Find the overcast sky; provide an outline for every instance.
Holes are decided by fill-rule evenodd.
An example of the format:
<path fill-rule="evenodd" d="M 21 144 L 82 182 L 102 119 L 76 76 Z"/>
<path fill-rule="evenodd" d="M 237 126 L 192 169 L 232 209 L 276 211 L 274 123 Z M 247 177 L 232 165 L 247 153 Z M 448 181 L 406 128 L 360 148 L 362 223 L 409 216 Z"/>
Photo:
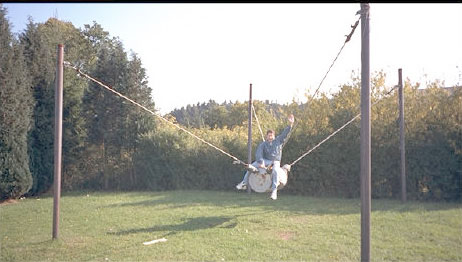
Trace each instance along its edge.
<path fill-rule="evenodd" d="M 287 103 L 293 101 L 304 102 L 306 93 L 316 89 L 358 17 L 356 13 L 360 8 L 360 4 L 151 4 L 32 3 L 11 3 L 3 5 L 8 9 L 8 18 L 13 27 L 13 32 L 18 33 L 24 31 L 29 15 L 36 22 L 44 22 L 51 17 L 70 22 L 78 29 L 95 21 L 113 36 L 119 37 L 128 52 L 133 51 L 139 55 L 147 71 L 149 83 L 157 109 L 163 114 L 176 108 L 212 99 L 219 103 L 226 101 L 244 101 L 248 99 L 249 83 L 253 84 L 253 99 Z M 387 75 L 387 84 L 391 86 L 398 83 L 397 70 L 402 67 L 404 79 L 424 84 L 439 79 L 449 86 L 462 84 L 462 4 L 370 4 L 370 52 L 371 72 L 383 70 Z M 337 91 L 339 85 L 351 82 L 352 71 L 359 73 L 361 62 L 361 27 L 360 24 L 351 40 L 346 46 L 324 83 L 321 90 L 330 93 Z"/>

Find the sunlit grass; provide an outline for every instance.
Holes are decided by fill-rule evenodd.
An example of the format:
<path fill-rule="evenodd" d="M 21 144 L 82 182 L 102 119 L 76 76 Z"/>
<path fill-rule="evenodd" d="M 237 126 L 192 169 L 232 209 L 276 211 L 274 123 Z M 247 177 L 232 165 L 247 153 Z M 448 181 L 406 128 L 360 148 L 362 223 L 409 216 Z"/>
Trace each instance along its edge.
<path fill-rule="evenodd" d="M 53 198 L 27 199 L 0 207 L 0 219 L 1 261 L 193 261 L 197 260 L 220 261 L 235 260 L 272 261 L 276 260 L 305 261 L 360 261 L 360 201 L 355 199 L 315 198 L 285 195 L 282 191 L 277 201 L 270 200 L 267 194 L 205 191 L 173 191 L 167 192 L 105 193 L 80 193 L 64 194 L 61 200 L 60 233 L 59 240 L 51 240 Z M 399 201 L 383 200 L 373 200 L 371 223 L 371 261 L 462 261 L 462 208 L 460 204 L 410 202 L 402 205 Z M 164 237 L 168 241 L 145 246 L 144 242 Z"/>

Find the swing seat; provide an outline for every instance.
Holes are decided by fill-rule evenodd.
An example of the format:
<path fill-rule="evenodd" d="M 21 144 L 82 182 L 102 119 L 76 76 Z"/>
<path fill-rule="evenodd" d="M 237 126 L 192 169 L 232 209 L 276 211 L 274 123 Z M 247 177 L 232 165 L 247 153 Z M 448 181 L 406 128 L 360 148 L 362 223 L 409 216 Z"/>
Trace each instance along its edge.
<path fill-rule="evenodd" d="M 258 173 L 253 172 L 249 174 L 249 185 L 252 190 L 259 193 L 270 192 L 271 192 L 272 179 L 271 177 L 272 175 L 267 173 L 267 170 L 263 168 L 258 168 Z M 283 188 L 287 183 L 288 175 L 289 170 L 290 172 L 290 166 L 285 164 L 282 168 L 284 172 L 280 175 L 278 183 L 278 190 Z"/>

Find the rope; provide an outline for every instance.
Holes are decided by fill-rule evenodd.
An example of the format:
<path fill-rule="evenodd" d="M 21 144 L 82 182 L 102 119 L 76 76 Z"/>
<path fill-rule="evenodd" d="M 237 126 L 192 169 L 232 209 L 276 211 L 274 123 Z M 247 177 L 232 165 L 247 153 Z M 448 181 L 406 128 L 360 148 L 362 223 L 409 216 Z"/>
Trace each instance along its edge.
<path fill-rule="evenodd" d="M 338 58 L 345 46 L 347 42 L 349 42 L 355 30 L 358 25 L 361 18 L 360 16 L 355 23 L 355 24 L 351 26 L 352 28 L 352 29 L 349 35 L 346 35 L 346 38 L 343 44 L 326 73 L 321 81 L 318 86 L 318 87 L 312 97 L 311 100 L 313 99 L 320 88 L 322 84 L 326 78 L 328 74 Z"/>
<path fill-rule="evenodd" d="M 252 107 L 258 126 L 259 129 L 262 137 L 262 140 L 265 141 L 264 135 L 260 126 L 260 124 L 254 107 L 252 103 Z M 293 131 L 297 125 L 297 121 L 289 132 L 286 138 L 284 143 L 282 144 L 281 149 L 285 146 L 290 138 L 291 135 Z"/>
<path fill-rule="evenodd" d="M 159 118 L 165 122 L 183 131 L 202 142 L 215 149 L 235 160 L 233 163 L 235 164 L 239 164 L 248 165 L 236 157 L 228 153 L 207 141 L 201 138 L 177 124 L 171 122 L 165 118 L 135 101 L 116 91 L 110 87 L 98 80 L 81 71 L 78 67 L 74 65 L 69 62 L 65 61 L 64 65 L 69 67 L 77 71 L 79 75 L 84 77 L 94 82 L 108 90 L 137 106 L 148 112 L 153 115 Z"/>
<path fill-rule="evenodd" d="M 265 141 L 265 138 L 263 132 L 261 128 L 260 123 L 258 119 L 254 105 L 252 103 L 252 107 L 253 113 L 257 122 L 258 127 L 263 141 Z"/>
<path fill-rule="evenodd" d="M 289 132 L 284 142 L 281 147 L 281 151 L 282 150 L 289 140 L 291 135 L 293 131 L 297 125 L 297 122 L 296 122 Z M 265 141 L 264 135 L 260 126 L 260 124 L 254 107 L 252 103 L 252 107 L 258 126 L 258 127 L 260 131 L 261 137 L 262 135 L 262 140 Z"/>
<path fill-rule="evenodd" d="M 352 118 L 352 119 L 336 130 L 331 134 L 312 148 L 308 151 L 303 154 L 297 159 L 290 164 L 290 166 L 294 165 L 295 164 L 303 158 L 309 154 L 321 145 L 328 140 L 347 126 L 359 117 L 360 117 L 361 113 L 359 113 L 359 114 Z M 371 106 L 371 107 L 378 103 L 379 102 L 384 98 L 390 94 L 397 86 L 394 86 L 391 90 L 386 93 L 383 97 L 374 102 Z"/>
<path fill-rule="evenodd" d="M 242 164 L 248 166 L 245 162 L 230 154 L 221 149 L 207 141 L 201 138 L 180 126 L 174 123 L 173 123 L 156 113 L 142 105 L 109 87 L 100 81 L 84 73 L 76 66 L 70 63 L 71 62 L 64 61 L 64 65 L 73 69 L 77 71 L 79 75 L 84 77 L 94 82 L 108 90 L 132 103 L 169 124 L 183 131 L 202 142 L 226 155 L 235 160 L 232 164 Z M 311 99 L 312 100 L 320 88 L 322 84 L 344 48 L 347 42 L 349 42 L 359 22 L 360 18 L 358 19 L 352 27 L 352 30 L 349 35 L 346 35 L 346 39 L 343 44 L 335 58 L 314 93 Z M 291 166 L 296 163 L 334 135 L 338 132 L 345 127 L 360 115 L 358 115 L 332 134 L 316 146 L 292 163 Z M 252 104 L 253 111 L 258 124 L 259 129 L 264 141 L 264 136 L 260 126 L 258 118 L 256 114 L 255 109 Z M 296 124 L 292 129 L 288 136 L 290 137 L 290 133 L 295 129 Z"/>
<path fill-rule="evenodd" d="M 328 69 L 311 98 L 310 101 L 313 100 L 333 66 L 343 50 L 347 42 L 349 42 L 354 33 L 354 32 L 358 25 L 361 18 L 360 16 L 356 21 L 351 27 L 352 28 L 351 32 L 347 35 L 345 40 L 339 51 Z M 311 149 L 311 150 L 304 154 L 292 163 L 291 166 L 296 163 L 304 157 L 310 153 L 330 138 L 356 119 L 360 114 L 348 122 L 343 126 L 317 145 Z M 285 143 L 283 143 L 282 148 L 285 146 L 290 137 L 290 136 L 295 129 L 297 125 L 297 123 L 295 123 L 294 127 L 291 129 L 286 139 Z M 255 117 L 263 139 L 264 140 L 263 132 L 262 131 L 256 114 L 255 109 L 252 104 L 252 108 L 254 112 Z M 355 14 L 358 16 L 359 12 Z"/>
<path fill-rule="evenodd" d="M 330 66 L 322 79 L 319 84 L 317 88 L 313 94 L 311 98 L 307 103 L 307 105 L 309 101 L 313 100 L 323 83 L 330 71 L 333 66 L 343 50 L 346 44 L 346 43 L 350 41 L 352 36 L 353 36 L 355 30 L 358 25 L 361 18 L 360 16 L 353 25 L 351 25 L 352 30 L 351 31 L 348 35 L 344 35 L 346 36 L 346 38 L 344 42 L 336 56 Z M 360 14 L 360 12 L 359 10 L 356 14 L 356 15 Z"/>

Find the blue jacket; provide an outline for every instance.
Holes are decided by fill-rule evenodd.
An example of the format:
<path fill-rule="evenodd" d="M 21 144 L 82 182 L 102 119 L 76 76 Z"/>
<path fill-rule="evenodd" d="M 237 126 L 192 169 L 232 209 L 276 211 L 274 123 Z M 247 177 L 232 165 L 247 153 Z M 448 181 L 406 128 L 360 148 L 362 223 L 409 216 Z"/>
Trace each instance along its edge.
<path fill-rule="evenodd" d="M 284 129 L 282 133 L 275 138 L 272 142 L 265 141 L 260 144 L 257 148 L 256 153 L 256 161 L 260 161 L 260 163 L 263 163 L 263 159 L 265 159 L 273 161 L 281 161 L 282 153 L 282 146 L 286 140 L 287 136 L 291 129 L 291 126 L 289 126 Z"/>

